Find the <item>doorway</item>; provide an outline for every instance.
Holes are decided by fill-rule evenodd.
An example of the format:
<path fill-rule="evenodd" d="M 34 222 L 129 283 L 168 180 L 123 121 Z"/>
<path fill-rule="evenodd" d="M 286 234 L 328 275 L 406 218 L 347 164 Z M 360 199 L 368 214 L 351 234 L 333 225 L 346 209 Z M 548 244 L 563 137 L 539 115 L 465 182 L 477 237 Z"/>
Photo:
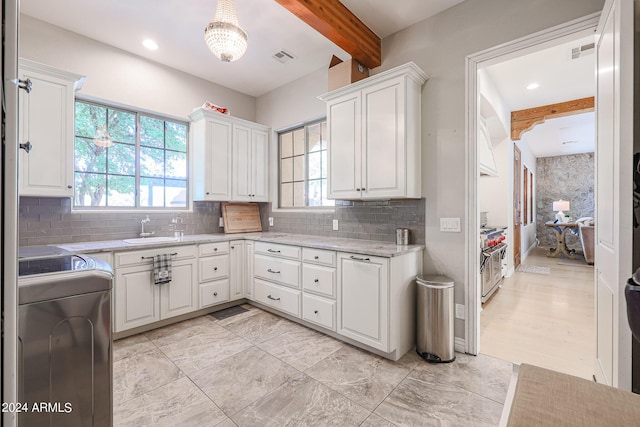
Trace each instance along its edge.
<path fill-rule="evenodd" d="M 476 101 L 479 97 L 479 86 L 478 71 L 482 68 L 555 45 L 586 37 L 593 34 L 598 22 L 598 13 L 565 24 L 554 28 L 472 56 L 467 58 L 467 84 L 468 106 L 467 126 L 469 161 L 468 166 L 469 198 L 467 224 L 469 232 L 467 236 L 467 243 L 468 287 L 465 297 L 467 315 L 465 347 L 466 353 L 477 354 L 481 351 L 480 342 L 480 315 L 481 309 L 479 284 L 480 253 L 479 236 L 472 230 L 479 230 L 480 220 L 478 190 L 479 180 L 478 165 L 477 130 L 479 126 L 478 114 L 480 106 Z M 509 205 L 510 212 L 508 224 L 514 224 L 514 205 Z M 515 257 L 512 251 L 511 258 L 515 262 Z M 508 193 L 513 195 L 513 186 Z M 512 242 L 510 250 L 514 251 Z"/>

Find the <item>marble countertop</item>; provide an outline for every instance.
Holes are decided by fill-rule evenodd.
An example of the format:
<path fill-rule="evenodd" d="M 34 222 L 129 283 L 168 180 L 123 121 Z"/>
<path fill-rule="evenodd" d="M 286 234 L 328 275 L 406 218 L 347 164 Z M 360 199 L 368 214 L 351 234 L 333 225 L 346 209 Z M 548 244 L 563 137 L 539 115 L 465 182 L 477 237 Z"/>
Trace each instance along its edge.
<path fill-rule="evenodd" d="M 161 247 L 238 240 L 242 239 L 322 249 L 384 257 L 392 257 L 423 250 L 424 245 L 410 245 L 402 246 L 387 242 L 308 235 L 285 233 L 264 232 L 260 233 L 214 234 L 187 235 L 171 242 L 161 242 L 149 244 L 131 244 L 121 240 L 71 243 L 67 244 L 51 245 L 59 248 L 78 253 L 114 252 L 149 249 Z M 28 252 L 28 247 L 22 248 Z"/>

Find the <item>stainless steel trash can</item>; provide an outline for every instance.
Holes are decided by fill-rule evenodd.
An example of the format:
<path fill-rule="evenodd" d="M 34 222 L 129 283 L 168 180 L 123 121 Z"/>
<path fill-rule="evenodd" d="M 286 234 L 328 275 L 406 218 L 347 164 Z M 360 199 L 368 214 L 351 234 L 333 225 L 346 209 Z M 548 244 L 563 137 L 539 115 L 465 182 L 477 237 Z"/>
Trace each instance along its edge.
<path fill-rule="evenodd" d="M 454 283 L 452 279 L 442 275 L 418 275 L 416 279 L 417 287 L 417 330 L 416 350 L 419 355 L 427 361 L 437 363 L 455 361 L 454 342 Z"/>

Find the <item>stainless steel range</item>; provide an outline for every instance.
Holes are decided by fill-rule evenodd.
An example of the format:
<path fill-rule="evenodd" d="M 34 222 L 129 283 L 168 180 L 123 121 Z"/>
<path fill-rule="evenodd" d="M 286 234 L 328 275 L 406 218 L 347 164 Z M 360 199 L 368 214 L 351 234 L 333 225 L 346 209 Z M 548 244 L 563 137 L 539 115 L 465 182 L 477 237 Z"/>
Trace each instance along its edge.
<path fill-rule="evenodd" d="M 480 229 L 481 245 L 481 252 L 480 267 L 481 277 L 482 303 L 486 302 L 498 288 L 503 279 L 502 262 L 506 253 L 507 245 L 504 241 L 506 240 L 505 227 L 485 227 Z"/>

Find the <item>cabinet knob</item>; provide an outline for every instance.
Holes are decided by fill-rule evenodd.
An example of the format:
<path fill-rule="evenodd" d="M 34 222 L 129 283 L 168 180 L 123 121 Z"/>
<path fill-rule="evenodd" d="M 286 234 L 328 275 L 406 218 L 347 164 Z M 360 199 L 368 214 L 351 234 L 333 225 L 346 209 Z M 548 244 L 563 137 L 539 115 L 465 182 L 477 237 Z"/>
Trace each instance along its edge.
<path fill-rule="evenodd" d="M 218 269 L 218 267 L 214 267 L 214 271 L 217 271 Z"/>
<path fill-rule="evenodd" d="M 314 282 L 314 283 L 318 283 L 319 281 L 319 279 L 315 279 Z"/>
<path fill-rule="evenodd" d="M 318 310 L 314 310 L 314 314 L 318 314 Z"/>
<path fill-rule="evenodd" d="M 216 293 L 215 291 L 213 294 L 214 297 L 217 297 L 218 295 L 217 291 Z"/>
<path fill-rule="evenodd" d="M 69 189 L 72 189 L 74 187 L 71 185 L 67 185 L 68 190 Z"/>
<path fill-rule="evenodd" d="M 360 190 L 362 191 L 365 191 L 366 189 L 364 187 Z"/>
<path fill-rule="evenodd" d="M 356 192 L 357 190 L 358 192 L 362 190 L 360 188 L 356 188 Z"/>
<path fill-rule="evenodd" d="M 314 256 L 314 259 L 317 260 L 319 259 L 319 256 L 315 255 L 317 256 Z"/>
<path fill-rule="evenodd" d="M 235 247 L 236 246 L 231 246 L 231 249 L 234 249 Z"/>
<path fill-rule="evenodd" d="M 206 195 L 210 195 L 210 192 L 206 192 Z"/>
<path fill-rule="evenodd" d="M 214 252 L 217 252 L 218 248 L 216 248 L 218 247 L 214 248 Z"/>

